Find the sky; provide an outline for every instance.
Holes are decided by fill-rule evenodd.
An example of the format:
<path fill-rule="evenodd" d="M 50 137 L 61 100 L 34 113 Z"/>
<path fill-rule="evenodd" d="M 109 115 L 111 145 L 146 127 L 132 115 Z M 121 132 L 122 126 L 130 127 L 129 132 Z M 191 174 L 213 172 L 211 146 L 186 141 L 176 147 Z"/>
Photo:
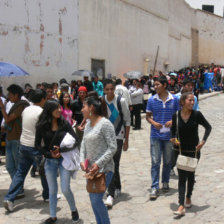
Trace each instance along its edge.
<path fill-rule="evenodd" d="M 185 0 L 192 8 L 201 9 L 202 9 L 202 5 L 214 5 L 214 14 L 218 15 L 222 17 L 224 16 L 224 0 Z"/>

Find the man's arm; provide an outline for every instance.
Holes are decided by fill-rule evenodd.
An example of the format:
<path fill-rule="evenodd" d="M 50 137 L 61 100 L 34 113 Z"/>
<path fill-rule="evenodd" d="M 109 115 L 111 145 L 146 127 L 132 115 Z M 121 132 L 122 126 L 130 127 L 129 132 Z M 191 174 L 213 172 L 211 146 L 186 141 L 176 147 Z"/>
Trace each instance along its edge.
<path fill-rule="evenodd" d="M 148 122 L 149 123 L 154 126 L 157 130 L 160 130 L 163 126 L 163 125 L 153 120 L 152 116 L 152 112 L 147 112 L 146 115 L 146 119 Z"/>
<path fill-rule="evenodd" d="M 3 103 L 1 97 L 0 100 L 0 106 L 2 113 L 4 119 L 6 123 L 8 123 L 16 119 L 18 117 L 13 113 L 12 112 L 9 116 L 6 112 L 5 107 Z"/>

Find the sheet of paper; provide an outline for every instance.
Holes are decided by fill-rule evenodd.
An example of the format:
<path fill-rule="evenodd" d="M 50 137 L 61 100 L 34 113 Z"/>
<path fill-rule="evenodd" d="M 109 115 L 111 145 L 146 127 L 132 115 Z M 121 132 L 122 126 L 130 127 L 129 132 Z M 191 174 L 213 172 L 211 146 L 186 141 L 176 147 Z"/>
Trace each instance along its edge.
<path fill-rule="evenodd" d="M 165 133 L 170 132 L 170 128 L 165 127 L 165 125 L 162 125 L 164 126 L 160 129 L 160 133 Z"/>

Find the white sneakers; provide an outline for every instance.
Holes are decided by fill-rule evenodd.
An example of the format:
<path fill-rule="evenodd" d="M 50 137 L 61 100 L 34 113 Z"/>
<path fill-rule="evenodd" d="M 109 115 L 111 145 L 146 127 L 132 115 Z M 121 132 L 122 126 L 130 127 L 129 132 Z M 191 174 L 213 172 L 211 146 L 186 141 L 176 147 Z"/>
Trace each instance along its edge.
<path fill-rule="evenodd" d="M 13 202 L 12 202 L 8 200 L 4 200 L 4 205 L 5 209 L 9 212 L 13 212 Z"/>
<path fill-rule="evenodd" d="M 114 198 L 112 196 L 110 195 L 108 195 L 106 201 L 104 203 L 108 208 L 112 208 L 113 206 L 114 199 L 115 198 L 118 198 L 121 194 L 121 190 L 119 189 L 115 189 L 114 195 Z"/>
<path fill-rule="evenodd" d="M 114 198 L 113 197 L 109 195 L 106 200 L 105 203 L 106 206 L 111 208 L 113 206 L 113 202 Z"/>

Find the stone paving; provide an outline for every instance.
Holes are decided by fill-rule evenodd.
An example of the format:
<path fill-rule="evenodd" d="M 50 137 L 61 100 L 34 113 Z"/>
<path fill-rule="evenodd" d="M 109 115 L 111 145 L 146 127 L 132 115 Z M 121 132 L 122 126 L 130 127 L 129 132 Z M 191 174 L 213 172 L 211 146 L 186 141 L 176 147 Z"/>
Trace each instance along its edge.
<path fill-rule="evenodd" d="M 149 194 L 151 182 L 150 171 L 150 164 L 149 139 L 150 127 L 145 120 L 144 115 L 142 115 L 142 125 L 143 129 L 139 131 L 131 131 L 130 136 L 130 149 L 122 154 L 121 165 L 120 169 L 122 184 L 122 193 L 120 197 L 116 199 L 113 208 L 109 212 L 112 224 L 132 224 L 136 223 L 147 224 L 190 224 L 188 223 L 201 224 L 208 223 L 215 224 L 224 223 L 224 167 L 223 163 L 224 159 L 224 153 L 223 149 L 224 141 L 224 104 L 222 103 L 224 99 L 224 94 L 220 94 L 214 97 L 208 98 L 200 102 L 200 108 L 204 115 L 212 125 L 213 129 L 208 141 L 202 150 L 202 155 L 196 173 L 196 182 L 192 197 L 193 207 L 187 210 L 186 215 L 179 220 L 174 219 L 172 213 L 178 208 L 177 176 L 171 177 L 170 184 L 170 192 L 165 194 L 160 191 L 160 195 L 156 201 L 149 201 Z M 10 183 L 9 175 L 4 173 L 5 167 L 3 158 L 3 162 L 0 166 L 0 224 L 23 224 L 27 223 L 36 224 L 42 223 L 49 215 L 48 203 L 43 202 L 41 195 L 40 177 L 32 178 L 28 175 L 25 182 L 25 198 L 21 199 L 15 201 L 15 209 L 13 213 L 6 213 L 2 205 L 3 198 L 6 193 Z M 85 180 L 80 170 L 76 180 L 71 181 L 72 189 L 74 193 L 81 220 L 80 223 L 95 223 L 95 218 L 92 211 L 87 193 L 85 189 Z M 68 204 L 63 196 L 58 202 L 58 208 L 57 212 L 58 222 L 63 224 L 72 223 Z M 202 135 L 204 129 L 200 129 Z"/>

